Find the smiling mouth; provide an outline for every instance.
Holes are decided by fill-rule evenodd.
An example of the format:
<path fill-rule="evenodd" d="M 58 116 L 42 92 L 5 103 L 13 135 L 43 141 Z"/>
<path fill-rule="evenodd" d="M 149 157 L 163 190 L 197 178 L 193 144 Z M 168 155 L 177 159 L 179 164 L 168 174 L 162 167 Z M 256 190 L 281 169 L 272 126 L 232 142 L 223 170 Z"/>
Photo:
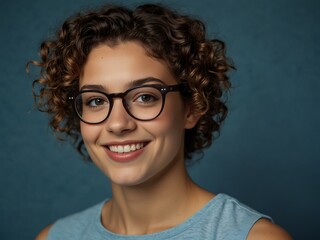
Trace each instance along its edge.
<path fill-rule="evenodd" d="M 140 143 L 131 144 L 119 145 L 108 145 L 107 147 L 111 152 L 120 153 L 128 153 L 133 152 L 139 150 L 143 148 L 147 145 L 147 142 L 142 142 Z"/>

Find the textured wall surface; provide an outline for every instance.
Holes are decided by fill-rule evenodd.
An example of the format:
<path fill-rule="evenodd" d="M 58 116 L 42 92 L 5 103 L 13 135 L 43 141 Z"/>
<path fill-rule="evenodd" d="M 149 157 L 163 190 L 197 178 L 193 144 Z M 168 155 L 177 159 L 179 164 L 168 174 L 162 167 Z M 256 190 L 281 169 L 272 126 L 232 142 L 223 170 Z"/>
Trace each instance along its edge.
<path fill-rule="evenodd" d="M 238 70 L 231 75 L 234 87 L 229 96 L 230 114 L 222 130 L 220 138 L 206 151 L 203 159 L 190 169 L 190 173 L 198 183 L 211 191 L 228 193 L 254 208 L 273 217 L 275 222 L 283 226 L 297 239 L 319 239 L 320 158 L 319 134 L 320 130 L 319 94 L 320 90 L 319 44 L 320 2 L 315 0 L 271 0 L 179 1 L 164 1 L 162 2 L 181 11 L 198 17 L 205 21 L 210 35 L 223 39 L 228 46 L 228 55 L 232 57 Z M 81 0 L 73 1 L 54 0 L 14 1 L 2 0 L 0 4 L 0 27 L 1 31 L 0 58 L 0 135 L 1 139 L 0 150 L 0 239 L 32 239 L 41 228 L 61 217 L 89 206 L 111 195 L 108 181 L 92 164 L 84 163 L 69 143 L 60 143 L 55 140 L 47 125 L 47 116 L 34 110 L 31 89 L 31 84 L 34 74 L 26 76 L 25 65 L 28 60 L 38 58 L 37 52 L 40 42 L 50 35 L 67 16 L 85 7 L 96 6 L 105 2 L 96 0 L 90 1 Z M 113 1 L 131 6 L 142 1 Z"/>

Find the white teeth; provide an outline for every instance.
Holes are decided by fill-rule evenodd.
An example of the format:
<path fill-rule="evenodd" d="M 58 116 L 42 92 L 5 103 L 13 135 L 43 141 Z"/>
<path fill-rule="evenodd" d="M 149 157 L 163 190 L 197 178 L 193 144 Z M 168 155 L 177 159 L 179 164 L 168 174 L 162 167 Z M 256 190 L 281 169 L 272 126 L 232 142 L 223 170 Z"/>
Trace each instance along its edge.
<path fill-rule="evenodd" d="M 123 153 L 123 146 L 119 146 L 118 145 L 117 150 L 119 153 Z"/>
<path fill-rule="evenodd" d="M 125 145 L 123 149 L 124 152 L 130 152 L 131 148 L 129 145 Z"/>
<path fill-rule="evenodd" d="M 139 144 L 123 145 L 110 145 L 109 148 L 112 152 L 122 153 L 126 153 L 138 150 L 142 148 L 143 148 L 144 144 L 142 143 L 137 143 Z"/>

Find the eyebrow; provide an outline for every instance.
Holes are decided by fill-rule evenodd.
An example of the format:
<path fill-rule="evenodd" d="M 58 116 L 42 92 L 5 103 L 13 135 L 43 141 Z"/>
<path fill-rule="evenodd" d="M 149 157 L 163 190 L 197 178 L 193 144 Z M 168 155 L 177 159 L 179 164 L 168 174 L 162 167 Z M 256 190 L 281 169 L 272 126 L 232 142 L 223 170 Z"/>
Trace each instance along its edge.
<path fill-rule="evenodd" d="M 83 85 L 80 89 L 80 91 L 85 90 L 105 90 L 105 88 L 101 85 Z"/>
<path fill-rule="evenodd" d="M 128 88 L 131 88 L 143 85 L 147 83 L 153 82 L 157 82 L 163 85 L 168 85 L 161 80 L 157 78 L 153 77 L 147 77 L 145 78 L 133 80 L 128 84 Z M 83 85 L 80 89 L 80 91 L 85 90 L 99 90 L 104 91 L 106 90 L 104 86 L 102 85 L 96 84 L 98 85 L 90 84 L 85 84 L 87 85 Z"/>

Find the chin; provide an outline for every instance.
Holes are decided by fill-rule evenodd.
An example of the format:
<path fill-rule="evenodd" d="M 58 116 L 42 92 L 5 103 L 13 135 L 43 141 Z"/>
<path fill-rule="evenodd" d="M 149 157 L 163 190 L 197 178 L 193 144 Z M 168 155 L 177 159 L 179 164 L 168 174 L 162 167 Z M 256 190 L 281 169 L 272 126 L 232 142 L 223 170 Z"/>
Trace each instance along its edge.
<path fill-rule="evenodd" d="M 111 182 L 113 185 L 117 185 L 121 187 L 131 187 L 140 185 L 147 181 L 148 178 L 145 176 L 138 175 L 134 174 L 129 174 L 119 173 L 117 174 L 111 174 L 114 176 L 109 176 L 109 178 Z"/>
<path fill-rule="evenodd" d="M 132 180 L 128 180 L 118 179 L 114 180 L 110 179 L 110 180 L 114 186 L 115 185 L 116 185 L 120 187 L 137 187 L 142 185 L 145 181 L 141 181 L 135 180 L 137 181 Z"/>

